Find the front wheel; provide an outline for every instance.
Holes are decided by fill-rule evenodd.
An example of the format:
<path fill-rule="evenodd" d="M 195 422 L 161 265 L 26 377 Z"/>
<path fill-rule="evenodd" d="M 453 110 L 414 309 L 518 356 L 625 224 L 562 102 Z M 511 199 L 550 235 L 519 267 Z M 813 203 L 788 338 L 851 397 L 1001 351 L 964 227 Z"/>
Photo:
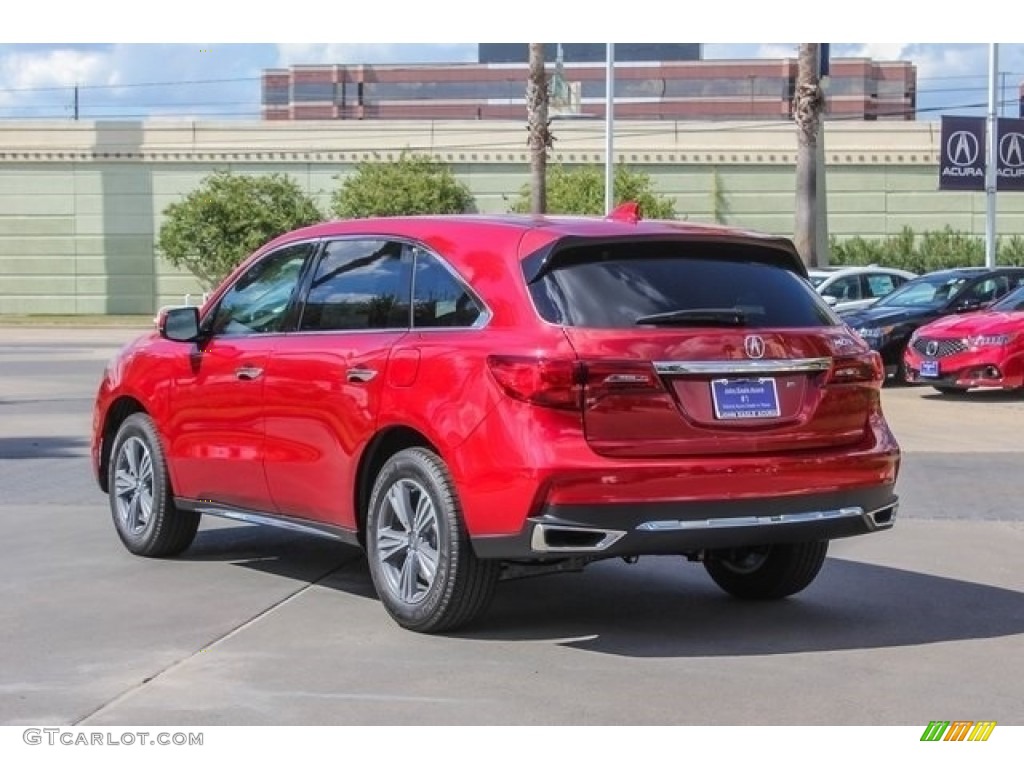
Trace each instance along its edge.
<path fill-rule="evenodd" d="M 436 454 L 424 448 L 415 447 L 399 451 L 384 464 L 375 482 L 368 511 L 366 539 L 371 576 L 384 608 L 402 627 L 419 632 L 436 632 L 453 630 L 471 622 L 486 609 L 492 597 L 500 570 L 499 563 L 477 559 L 472 549 L 463 521 L 455 487 L 445 464 Z"/>
<path fill-rule="evenodd" d="M 150 557 L 166 557 L 179 554 L 191 544 L 196 534 L 200 517 L 198 513 L 180 510 L 175 506 L 161 443 L 152 420 L 145 413 L 134 413 L 121 424 L 114 440 L 110 458 L 108 483 L 110 504 L 114 526 L 125 547 L 134 554 Z"/>
<path fill-rule="evenodd" d="M 818 574 L 824 562 L 828 547 L 827 541 L 736 548 L 710 552 L 704 563 L 706 570 L 718 586 L 728 593 L 738 598 L 753 600 L 767 600 L 780 599 L 798 593 L 809 585 Z"/>

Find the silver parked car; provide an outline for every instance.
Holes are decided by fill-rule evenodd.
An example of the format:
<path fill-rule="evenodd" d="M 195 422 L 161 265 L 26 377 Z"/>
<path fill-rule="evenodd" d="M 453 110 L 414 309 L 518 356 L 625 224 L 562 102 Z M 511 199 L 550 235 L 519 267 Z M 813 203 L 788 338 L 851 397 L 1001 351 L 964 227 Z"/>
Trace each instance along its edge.
<path fill-rule="evenodd" d="M 831 307 L 846 310 L 867 307 L 918 275 L 909 271 L 872 265 L 871 266 L 837 267 L 816 268 L 809 270 L 809 278 L 812 285 Z"/>

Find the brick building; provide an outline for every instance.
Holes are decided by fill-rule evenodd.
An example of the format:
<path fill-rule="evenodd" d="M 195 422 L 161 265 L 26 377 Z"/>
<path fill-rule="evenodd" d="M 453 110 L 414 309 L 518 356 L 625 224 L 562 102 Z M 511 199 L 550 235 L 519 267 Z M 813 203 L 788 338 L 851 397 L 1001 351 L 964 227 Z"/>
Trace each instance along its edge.
<path fill-rule="evenodd" d="M 515 45 L 491 53 L 481 46 L 482 58 L 497 59 L 475 63 L 368 65 L 317 65 L 265 70 L 262 79 L 262 117 L 267 120 L 392 119 L 522 119 L 525 113 L 526 61 L 515 61 Z M 787 120 L 797 75 L 797 58 L 736 60 L 630 60 L 615 56 L 615 107 L 617 119 L 721 120 Z M 911 62 L 882 62 L 860 59 L 833 59 L 827 92 L 829 118 L 913 120 L 916 106 L 916 68 Z M 592 60 L 595 52 L 582 45 L 576 59 L 556 56 L 550 63 L 554 116 L 601 119 L 605 115 L 605 62 Z M 695 44 L 680 44 L 685 51 L 665 51 L 666 45 L 636 46 L 630 58 L 652 55 L 691 55 L 700 48 Z"/>

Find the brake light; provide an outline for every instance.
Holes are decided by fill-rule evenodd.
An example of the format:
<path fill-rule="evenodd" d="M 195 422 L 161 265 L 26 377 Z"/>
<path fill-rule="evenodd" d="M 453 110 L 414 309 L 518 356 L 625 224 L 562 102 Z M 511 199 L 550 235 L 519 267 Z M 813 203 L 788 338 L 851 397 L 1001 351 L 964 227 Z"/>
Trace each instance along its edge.
<path fill-rule="evenodd" d="M 828 382 L 837 384 L 848 383 L 868 383 L 881 387 L 884 380 L 884 365 L 880 354 L 875 351 L 865 353 L 834 358 Z"/>
<path fill-rule="evenodd" d="M 488 357 L 489 368 L 496 381 L 506 394 L 514 399 L 540 406 L 563 409 L 581 409 L 582 398 L 581 372 L 578 363 L 574 360 L 492 355 Z"/>

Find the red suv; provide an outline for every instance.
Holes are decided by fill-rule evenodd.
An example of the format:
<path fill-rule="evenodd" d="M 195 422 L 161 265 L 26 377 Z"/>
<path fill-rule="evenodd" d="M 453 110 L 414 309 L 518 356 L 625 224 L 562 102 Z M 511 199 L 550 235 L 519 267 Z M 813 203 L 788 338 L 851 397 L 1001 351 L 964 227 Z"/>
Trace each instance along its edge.
<path fill-rule="evenodd" d="M 109 495 L 115 528 L 129 551 L 151 557 L 175 555 L 191 545 L 202 513 L 305 530 L 366 547 L 371 575 L 384 607 L 401 626 L 420 631 L 452 630 L 482 614 L 501 576 L 576 568 L 598 559 L 661 554 L 702 562 L 716 584 L 741 599 L 780 599 L 808 586 L 823 566 L 828 540 L 888 528 L 894 523 L 899 450 L 880 410 L 881 360 L 816 296 L 791 241 L 726 228 L 639 220 L 628 207 L 605 219 L 498 216 L 412 217 L 331 222 L 286 234 L 259 250 L 236 270 L 202 308 L 178 307 L 161 312 L 157 331 L 126 347 L 105 371 L 95 405 L 92 456 L 99 484 Z"/>

